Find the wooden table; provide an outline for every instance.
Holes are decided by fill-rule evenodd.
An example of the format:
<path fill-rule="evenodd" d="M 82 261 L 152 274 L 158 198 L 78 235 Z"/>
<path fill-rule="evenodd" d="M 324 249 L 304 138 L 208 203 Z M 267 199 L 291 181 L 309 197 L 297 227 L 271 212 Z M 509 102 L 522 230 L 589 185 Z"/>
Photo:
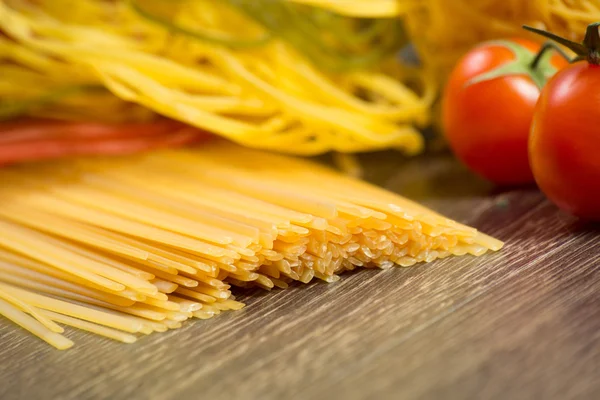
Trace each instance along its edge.
<path fill-rule="evenodd" d="M 268 293 L 256 291 L 243 295 L 247 309 L 192 323 L 177 331 L 149 336 L 132 345 L 123 345 L 79 332 L 71 332 L 77 346 L 63 353 L 55 350 L 0 319 L 0 399 L 327 399 L 600 399 L 600 230 L 586 226 L 559 212 L 535 190 L 527 189 L 498 192 L 470 175 L 447 156 L 422 158 L 402 163 L 397 155 L 386 153 L 363 157 L 368 179 L 404 194 L 508 242 L 503 251 L 479 258 L 461 257 L 405 269 L 399 268 L 386 271 L 358 271 L 331 285 L 318 283 Z"/>

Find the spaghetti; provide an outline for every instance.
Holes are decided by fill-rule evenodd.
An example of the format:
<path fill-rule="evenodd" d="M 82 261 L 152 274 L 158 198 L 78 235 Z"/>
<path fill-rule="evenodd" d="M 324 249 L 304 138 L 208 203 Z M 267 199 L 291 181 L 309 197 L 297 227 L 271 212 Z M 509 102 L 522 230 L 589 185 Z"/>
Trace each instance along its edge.
<path fill-rule="evenodd" d="M 405 267 L 454 255 L 477 255 L 502 248 L 502 243 L 397 195 L 307 161 L 213 142 L 197 150 L 169 150 L 118 158 L 73 159 L 50 163 L 27 164 L 1 169 L 0 212 L 0 313 L 59 349 L 73 345 L 57 331 L 57 322 L 127 343 L 135 342 L 138 335 L 178 328 L 189 318 L 207 319 L 224 311 L 243 308 L 232 294 L 232 287 L 285 288 L 294 281 L 307 283 L 316 278 L 330 283 L 338 280 L 340 273 L 360 267 L 375 268 Z"/>

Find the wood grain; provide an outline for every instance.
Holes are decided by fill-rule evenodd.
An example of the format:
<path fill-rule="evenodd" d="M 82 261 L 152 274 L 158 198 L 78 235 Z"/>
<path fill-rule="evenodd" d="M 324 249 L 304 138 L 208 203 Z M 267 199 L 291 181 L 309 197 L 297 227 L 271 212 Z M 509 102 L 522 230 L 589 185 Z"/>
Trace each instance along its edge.
<path fill-rule="evenodd" d="M 147 337 L 132 345 L 123 345 L 80 332 L 69 332 L 78 345 L 67 352 L 57 352 L 4 320 L 0 320 L 0 400 L 27 399 L 303 399 L 336 398 L 359 399 L 600 399 L 600 239 L 598 228 L 586 226 L 559 212 L 534 189 L 526 189 L 498 192 L 470 175 L 447 156 L 402 162 L 390 153 L 364 156 L 367 179 L 418 200 L 450 216 L 507 241 L 504 251 L 479 258 L 468 257 L 448 259 L 427 265 L 383 271 L 366 270 L 346 275 L 339 283 L 296 286 L 284 291 L 253 291 L 242 294 L 248 308 L 206 321 L 194 322 L 177 331 Z"/>

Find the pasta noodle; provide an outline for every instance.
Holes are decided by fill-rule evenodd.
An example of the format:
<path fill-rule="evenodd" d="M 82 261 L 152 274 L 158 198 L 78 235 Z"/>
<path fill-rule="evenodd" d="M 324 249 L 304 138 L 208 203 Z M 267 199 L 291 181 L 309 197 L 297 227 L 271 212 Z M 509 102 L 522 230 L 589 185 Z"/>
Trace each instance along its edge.
<path fill-rule="evenodd" d="M 265 17 L 246 1 L 183 0 L 169 6 L 168 15 L 157 14 L 164 2 L 153 0 L 148 2 L 88 0 L 75 2 L 64 0 L 41 0 L 33 4 L 22 0 L 0 0 L 0 29 L 10 40 L 0 36 L 0 48 L 10 63 L 0 64 L 0 107 L 0 118 L 27 115 L 109 120 L 148 119 L 153 117 L 147 110 L 176 119 L 247 146 L 305 155 L 319 154 L 332 150 L 346 153 L 395 147 L 411 155 L 423 149 L 423 139 L 417 129 L 428 122 L 436 90 L 428 76 L 415 75 L 409 68 L 386 68 L 393 52 L 405 38 L 399 30 L 402 24 L 384 19 L 364 20 L 393 12 L 397 7 L 390 1 L 378 1 L 377 9 L 353 3 L 354 15 L 344 19 L 327 14 L 332 22 L 330 31 L 339 30 L 339 44 L 332 48 L 323 47 L 326 40 L 320 37 L 310 40 L 278 26 L 265 27 L 253 20 L 267 24 L 275 19 Z M 315 8 L 299 2 L 276 1 L 262 6 L 295 22 L 306 35 L 320 31 L 306 26 Z M 201 31 L 192 31 L 185 26 L 201 27 Z M 241 33 L 255 39 L 242 41 Z M 23 90 L 23 83 L 37 82 Z M 359 22 L 369 27 L 359 31 Z M 348 54 L 341 50 L 356 47 Z M 368 46 L 375 41 L 382 46 Z"/>
<path fill-rule="evenodd" d="M 394 147 L 412 155 L 422 151 L 424 141 L 417 129 L 431 122 L 434 100 L 454 64 L 468 49 L 483 40 L 525 35 L 521 24 L 542 27 L 574 40 L 580 39 L 587 24 L 600 19 L 600 4 L 591 0 L 478 1 L 458 0 L 280 0 L 257 3 L 249 0 L 180 0 L 175 3 L 162 0 L 137 1 L 69 0 L 0 0 L 0 66 L 0 119 L 28 115 L 68 119 L 100 119 L 106 121 L 150 120 L 158 113 L 182 121 L 250 147 L 307 155 L 331 151 L 349 153 Z M 421 59 L 421 71 L 416 71 L 391 56 L 410 40 L 414 44 Z"/>
<path fill-rule="evenodd" d="M 411 8 L 413 1 L 383 0 L 370 0 L 366 1 L 362 0 L 291 0 L 292 2 L 316 6 L 330 10 L 340 14 L 359 17 L 371 17 L 373 18 L 380 17 L 386 18 L 404 16 Z"/>
<path fill-rule="evenodd" d="M 293 281 L 308 283 L 314 278 L 334 283 L 342 272 L 360 267 L 388 269 L 396 264 L 404 267 L 454 255 L 477 255 L 503 247 L 499 241 L 442 216 L 407 199 L 309 161 L 261 152 L 222 142 L 212 142 L 199 149 L 169 150 L 119 158 L 70 159 L 51 163 L 26 164 L 0 169 L 0 202 L 0 313 L 59 349 L 73 344 L 61 335 L 60 323 L 129 344 L 138 336 L 177 328 L 191 317 L 203 319 L 245 306 L 232 296 L 233 287 L 285 288 Z"/>
<path fill-rule="evenodd" d="M 530 35 L 521 28 L 524 24 L 548 30 L 575 41 L 582 40 L 587 25 L 600 20 L 600 2 L 593 0 L 491 0 L 481 1 L 459 0 L 426 0 L 417 2 L 405 19 L 411 35 L 426 66 L 436 72 L 431 75 L 436 76 L 442 83 L 458 59 L 471 48 L 482 41 L 517 36 L 525 36 Z"/>

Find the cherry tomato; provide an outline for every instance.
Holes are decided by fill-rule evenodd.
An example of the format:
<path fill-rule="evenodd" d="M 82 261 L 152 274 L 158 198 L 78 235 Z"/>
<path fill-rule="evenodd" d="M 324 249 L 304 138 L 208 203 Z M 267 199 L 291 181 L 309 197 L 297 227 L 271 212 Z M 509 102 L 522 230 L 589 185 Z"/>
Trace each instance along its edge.
<path fill-rule="evenodd" d="M 446 138 L 457 157 L 473 171 L 483 177 L 498 184 L 520 184 L 533 183 L 534 179 L 529 165 L 527 143 L 534 110 L 541 88 L 556 71 L 566 65 L 567 61 L 552 53 L 544 54 L 535 68 L 532 65 L 537 53 L 542 49 L 539 43 L 523 39 L 516 39 L 484 43 L 467 54 L 460 60 L 450 77 L 443 98 L 443 124 Z"/>
<path fill-rule="evenodd" d="M 589 219 L 600 221 L 600 97 L 598 93 L 600 86 L 600 35 L 598 31 L 598 24 L 591 24 L 583 44 L 568 42 L 559 39 L 561 43 L 566 45 L 576 52 L 579 58 L 587 61 L 578 62 L 562 70 L 551 79 L 543 90 L 534 114 L 534 118 L 529 145 L 530 161 L 537 184 L 549 199 L 565 210 L 575 215 Z"/>

